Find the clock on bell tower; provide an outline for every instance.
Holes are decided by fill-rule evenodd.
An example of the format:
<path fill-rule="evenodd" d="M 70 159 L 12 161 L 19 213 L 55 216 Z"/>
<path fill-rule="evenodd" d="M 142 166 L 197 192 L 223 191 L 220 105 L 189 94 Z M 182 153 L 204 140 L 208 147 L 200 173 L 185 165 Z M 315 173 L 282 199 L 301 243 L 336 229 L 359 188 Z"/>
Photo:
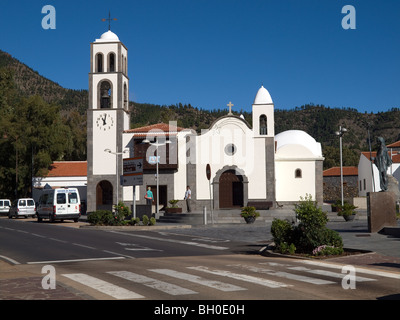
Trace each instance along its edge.
<path fill-rule="evenodd" d="M 127 75 L 127 61 L 128 51 L 116 34 L 109 30 L 91 44 L 91 58 L 89 78 L 89 108 L 87 114 L 87 143 L 88 165 L 87 206 L 88 212 L 104 209 L 111 210 L 113 205 L 117 203 L 117 199 L 122 199 L 122 190 L 117 184 L 122 173 L 122 166 L 116 163 L 122 164 L 123 140 L 123 131 L 129 129 L 129 112 L 128 108 L 129 94 L 129 79 Z"/>

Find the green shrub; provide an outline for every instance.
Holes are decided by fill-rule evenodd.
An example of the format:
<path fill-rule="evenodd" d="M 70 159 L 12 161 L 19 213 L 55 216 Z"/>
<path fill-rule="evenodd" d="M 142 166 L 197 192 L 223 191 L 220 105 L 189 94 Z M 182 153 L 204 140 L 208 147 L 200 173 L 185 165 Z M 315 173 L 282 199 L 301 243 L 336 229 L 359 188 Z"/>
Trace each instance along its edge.
<path fill-rule="evenodd" d="M 255 207 L 247 206 L 248 207 L 243 207 L 241 210 L 241 217 L 245 218 L 252 217 L 256 218 L 260 216 L 260 214 L 256 209 Z"/>
<path fill-rule="evenodd" d="M 128 206 L 126 206 L 123 202 L 119 202 L 118 205 L 114 206 L 115 212 L 115 216 L 118 221 L 119 222 L 120 222 L 124 221 L 126 217 L 132 214 Z"/>
<path fill-rule="evenodd" d="M 147 215 L 143 215 L 142 220 L 143 225 L 146 226 L 149 224 L 149 219 Z"/>
<path fill-rule="evenodd" d="M 172 208 L 178 208 L 177 203 L 180 201 L 178 200 L 170 200 L 167 202 L 169 202 L 171 206 L 169 207 Z"/>
<path fill-rule="evenodd" d="M 279 246 L 278 247 L 279 252 L 283 254 L 288 253 L 292 255 L 295 253 L 296 249 L 295 245 L 292 242 L 290 245 L 286 242 L 281 242 Z"/>
<path fill-rule="evenodd" d="M 156 220 L 153 216 L 151 219 L 150 217 L 149 225 L 154 226 L 156 224 Z"/>
<path fill-rule="evenodd" d="M 88 216 L 88 222 L 93 225 L 115 225 L 117 219 L 116 218 L 111 211 L 103 210 L 99 210 L 92 213 Z"/>
<path fill-rule="evenodd" d="M 299 223 L 295 228 L 287 221 L 275 219 L 272 224 L 271 228 L 271 232 L 278 250 L 283 253 L 296 251 L 300 253 L 311 254 L 318 248 L 322 248 L 317 252 L 323 252 L 319 254 L 339 254 L 343 253 L 343 241 L 338 232 L 331 230 L 326 227 L 326 223 L 328 222 L 327 215 L 318 207 L 317 203 L 313 201 L 311 196 L 307 195 L 304 199 L 300 198 L 300 203 L 296 205 L 295 210 Z M 291 249 L 289 247 L 293 245 Z"/>
<path fill-rule="evenodd" d="M 274 219 L 272 223 L 271 229 L 271 233 L 273 237 L 275 244 L 279 246 L 281 242 L 285 242 L 290 243 L 293 230 L 292 224 L 288 221 L 286 220 Z"/>
<path fill-rule="evenodd" d="M 307 194 L 305 198 L 300 197 L 300 203 L 295 206 L 295 210 L 297 218 L 301 223 L 302 227 L 307 231 L 324 227 L 328 221 L 327 214 L 322 211 L 318 206 L 316 202 L 312 200 L 312 196 Z"/>
<path fill-rule="evenodd" d="M 140 221 L 140 218 L 136 217 L 138 218 L 132 218 L 129 222 L 129 224 L 133 226 L 135 225 L 139 225 Z"/>

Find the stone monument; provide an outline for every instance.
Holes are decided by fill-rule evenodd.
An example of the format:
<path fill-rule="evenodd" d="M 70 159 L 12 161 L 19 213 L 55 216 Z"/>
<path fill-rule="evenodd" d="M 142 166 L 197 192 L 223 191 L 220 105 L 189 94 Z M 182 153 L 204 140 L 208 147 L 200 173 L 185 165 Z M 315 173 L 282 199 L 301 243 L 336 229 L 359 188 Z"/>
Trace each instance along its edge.
<path fill-rule="evenodd" d="M 392 177 L 388 178 L 387 172 L 392 163 L 384 139 L 381 137 L 377 137 L 378 147 L 376 158 L 371 158 L 378 169 L 379 173 L 381 192 L 371 192 L 367 193 L 368 227 L 368 231 L 372 233 L 379 232 L 385 227 L 397 227 L 396 214 L 396 206 L 397 196 L 392 190 L 392 184 L 389 192 L 389 182 Z"/>

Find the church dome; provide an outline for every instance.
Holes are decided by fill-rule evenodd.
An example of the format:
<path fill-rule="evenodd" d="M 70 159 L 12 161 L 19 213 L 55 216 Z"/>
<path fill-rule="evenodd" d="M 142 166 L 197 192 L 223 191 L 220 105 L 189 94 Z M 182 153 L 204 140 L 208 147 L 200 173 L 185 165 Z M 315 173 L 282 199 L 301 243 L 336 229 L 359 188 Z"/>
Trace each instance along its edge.
<path fill-rule="evenodd" d="M 101 35 L 100 39 L 97 39 L 96 42 L 118 42 L 120 41 L 118 36 L 110 30 L 106 32 Z"/>
<path fill-rule="evenodd" d="M 259 90 L 256 96 L 253 105 L 273 104 L 272 98 L 271 97 L 267 89 L 266 89 L 262 86 Z"/>
<path fill-rule="evenodd" d="M 290 130 L 281 133 L 275 136 L 276 145 L 277 153 L 281 152 L 281 153 L 289 155 L 298 156 L 303 153 L 303 156 L 307 154 L 317 157 L 322 157 L 322 151 L 321 144 L 319 143 L 312 137 L 307 133 L 303 131 L 299 130 Z M 304 150 L 302 153 L 300 149 Z M 307 150 L 308 151 L 304 153 L 305 150 Z"/>

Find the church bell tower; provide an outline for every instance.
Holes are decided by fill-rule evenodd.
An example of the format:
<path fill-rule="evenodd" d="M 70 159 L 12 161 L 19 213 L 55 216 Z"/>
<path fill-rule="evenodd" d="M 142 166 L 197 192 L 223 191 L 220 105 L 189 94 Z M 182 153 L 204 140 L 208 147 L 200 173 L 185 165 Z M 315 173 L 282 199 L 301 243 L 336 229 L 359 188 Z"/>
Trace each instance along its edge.
<path fill-rule="evenodd" d="M 88 162 L 87 211 L 92 212 L 96 210 L 111 210 L 113 205 L 122 199 L 123 189 L 119 178 L 122 174 L 122 154 L 125 150 L 123 143 L 123 131 L 129 129 L 129 84 L 127 60 L 128 62 L 128 51 L 116 34 L 109 30 L 91 44 L 91 54 L 89 80 L 89 108 L 87 114 L 87 146 Z"/>
<path fill-rule="evenodd" d="M 276 192 L 275 169 L 275 132 L 274 109 L 274 103 L 267 89 L 262 86 L 257 93 L 252 107 L 253 135 L 254 139 L 263 141 L 264 149 L 266 177 L 266 188 L 267 192 L 266 196 L 266 200 L 276 203 Z"/>

